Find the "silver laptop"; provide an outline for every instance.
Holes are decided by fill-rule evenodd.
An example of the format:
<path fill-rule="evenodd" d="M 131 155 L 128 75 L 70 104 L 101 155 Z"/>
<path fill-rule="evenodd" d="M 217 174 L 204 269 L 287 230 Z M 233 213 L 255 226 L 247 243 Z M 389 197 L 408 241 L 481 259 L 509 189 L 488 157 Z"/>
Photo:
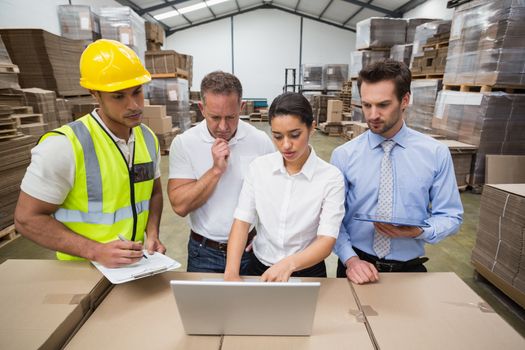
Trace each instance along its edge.
<path fill-rule="evenodd" d="M 241 282 L 172 280 L 171 285 L 186 334 L 231 335 L 310 335 L 314 317 L 320 285 L 320 282 L 257 282 L 253 281 Z"/>

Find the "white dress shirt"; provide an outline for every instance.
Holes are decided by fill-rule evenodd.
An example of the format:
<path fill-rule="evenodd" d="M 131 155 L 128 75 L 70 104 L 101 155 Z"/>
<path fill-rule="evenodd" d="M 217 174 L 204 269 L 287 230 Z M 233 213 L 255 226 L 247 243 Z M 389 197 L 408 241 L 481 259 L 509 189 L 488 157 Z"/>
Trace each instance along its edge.
<path fill-rule="evenodd" d="M 59 205 L 63 203 L 68 194 L 73 187 L 75 179 L 75 171 L 76 169 L 73 148 L 68 138 L 62 135 L 49 137 L 36 146 L 31 150 L 32 156 L 31 162 L 26 172 L 21 184 L 21 190 L 33 197 L 46 202 Z M 120 139 L 109 130 L 95 110 L 91 114 L 104 128 L 116 143 L 126 159 L 130 168 L 132 164 L 131 154 L 133 154 L 135 140 L 133 131 L 128 140 Z M 157 152 L 157 161 L 155 172 L 155 179 L 160 178 L 160 154 Z"/>
<path fill-rule="evenodd" d="M 233 222 L 233 213 L 236 207 L 243 180 L 251 161 L 257 157 L 274 151 L 273 145 L 268 135 L 243 121 L 239 121 L 236 133 L 229 142 L 230 154 L 228 158 L 228 168 L 222 175 L 213 193 L 203 205 L 189 214 L 189 225 L 192 230 L 212 240 L 220 242 L 227 242 L 231 226 Z M 210 134 L 205 120 L 196 126 L 186 131 L 174 139 L 170 148 L 169 163 L 169 179 L 200 179 L 213 165 L 211 149 L 216 139 Z"/>
<path fill-rule="evenodd" d="M 320 235 L 333 237 L 337 239 L 345 210 L 344 205 L 345 188 L 342 174 L 336 167 L 324 161 L 316 156 L 315 151 L 311 147 L 311 153 L 299 173 L 290 176 L 285 168 L 281 154 L 277 152 L 257 158 L 251 164 L 240 195 L 238 205 L 234 215 L 235 218 L 252 224 L 256 223 L 257 233 L 254 243 L 254 254 L 263 264 L 270 266 L 289 256 L 304 250 L 308 246 Z"/>

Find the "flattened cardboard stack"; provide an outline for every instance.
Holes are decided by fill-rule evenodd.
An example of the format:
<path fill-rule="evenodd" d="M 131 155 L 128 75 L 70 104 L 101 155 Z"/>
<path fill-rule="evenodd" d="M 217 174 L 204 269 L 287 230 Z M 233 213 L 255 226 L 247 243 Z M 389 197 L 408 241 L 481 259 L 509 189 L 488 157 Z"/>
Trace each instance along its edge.
<path fill-rule="evenodd" d="M 99 9 L 101 32 L 102 38 L 116 40 L 126 45 L 135 51 L 144 63 L 144 56 L 146 49 L 146 39 L 144 19 L 143 19 L 130 8 L 126 6 L 121 6 L 119 7 L 103 7 Z"/>
<path fill-rule="evenodd" d="M 406 44 L 410 44 L 414 42 L 415 38 L 416 28 L 422 24 L 430 22 L 435 21 L 435 19 L 421 18 L 408 18 L 407 21 L 406 40 Z"/>
<path fill-rule="evenodd" d="M 180 128 L 183 131 L 187 130 L 191 125 L 189 93 L 188 81 L 180 78 L 157 78 L 152 80 L 148 86 L 150 103 L 154 105 L 162 105 L 166 106 L 166 114 L 172 117 L 173 126 Z"/>
<path fill-rule="evenodd" d="M 191 55 L 180 54 L 173 50 L 161 50 L 159 51 L 146 51 L 146 67 L 151 74 L 156 75 L 169 75 L 169 77 L 180 77 L 188 80 L 191 89 L 193 58 Z M 159 76 L 163 78 L 168 76 Z"/>
<path fill-rule="evenodd" d="M 452 157 L 456 179 L 457 185 L 459 187 L 464 187 L 468 184 L 468 180 L 470 176 L 472 165 L 476 152 L 477 148 L 475 146 L 452 140 L 447 140 L 443 139 L 438 141 L 444 144 L 448 147 Z"/>
<path fill-rule="evenodd" d="M 43 118 L 43 121 L 46 125 L 45 129 L 46 131 L 55 129 L 61 125 L 58 116 L 58 112 L 56 102 L 57 99 L 54 91 L 39 89 L 41 88 L 32 88 L 28 89 L 23 89 L 24 94 L 26 98 L 28 105 L 32 107 L 34 112 L 42 114 Z"/>
<path fill-rule="evenodd" d="M 0 35 L 0 89 L 7 88 L 13 88 L 15 89 L 20 88 L 18 81 L 18 76 L 19 70 L 18 66 L 14 65 L 11 60 L 8 53 L 7 49 L 4 44 Z"/>
<path fill-rule="evenodd" d="M 472 253 L 472 261 L 477 270 L 485 277 L 523 307 L 525 307 L 525 247 L 523 243 L 525 239 L 525 184 L 517 184 L 495 185 L 484 185 L 481 201 L 478 230 L 475 246 Z"/>
<path fill-rule="evenodd" d="M 98 15 L 94 12 L 93 12 L 91 7 L 86 5 L 58 5 L 58 14 L 61 32 L 61 36 L 71 39 L 84 41 L 86 45 L 101 38 L 100 27 L 100 20 Z"/>
<path fill-rule="evenodd" d="M 525 54 L 525 40 L 523 40 L 523 34 L 525 30 L 525 9 L 522 2 L 509 0 L 484 0 L 471 2 L 457 7 L 454 14 L 451 31 L 449 51 L 444 79 L 444 84 L 509 85 L 525 85 L 525 80 L 524 58 Z"/>
<path fill-rule="evenodd" d="M 432 121 L 432 127 L 435 132 L 448 138 L 476 146 L 478 150 L 475 161 L 472 176 L 469 182 L 470 185 L 480 185 L 485 183 L 485 154 L 496 154 L 521 155 L 525 154 L 525 94 L 513 94 L 502 92 L 491 92 L 483 93 L 448 91 L 444 90 L 439 92 L 435 107 L 434 117 Z"/>
<path fill-rule="evenodd" d="M 21 86 L 27 88 L 38 87 L 43 89 L 55 91 L 60 96 L 85 95 L 89 93 L 79 85 L 80 74 L 79 69 L 79 62 L 83 47 L 82 41 L 69 39 L 54 35 L 41 29 L 0 29 L 0 34 L 14 63 L 20 67 L 19 81 Z"/>
<path fill-rule="evenodd" d="M 426 133 L 432 133 L 432 120 L 434 116 L 435 103 L 439 92 L 442 88 L 442 79 L 423 79 L 421 80 L 412 80 L 411 87 L 412 99 L 411 103 L 405 113 L 405 121 L 410 128 Z"/>
<path fill-rule="evenodd" d="M 406 19 L 379 17 L 372 17 L 358 22 L 356 26 L 356 49 L 388 48 L 397 45 L 406 43 L 407 23 Z"/>
<path fill-rule="evenodd" d="M 146 21 L 145 23 L 146 39 L 147 51 L 159 51 L 164 43 L 165 37 L 165 33 L 163 27 L 158 24 L 159 23 L 154 23 Z"/>
<path fill-rule="evenodd" d="M 323 65 L 307 64 L 302 64 L 302 84 L 304 90 L 323 90 Z"/>
<path fill-rule="evenodd" d="M 68 99 L 66 101 L 67 108 L 69 109 L 73 120 L 80 118 L 87 114 L 92 112 L 96 108 L 98 108 L 98 104 L 96 101 L 96 99 L 91 96 L 87 96 L 83 97 L 80 97 Z"/>
<path fill-rule="evenodd" d="M 21 135 L 10 139 L 4 140 L 0 139 L 0 177 L 3 181 L 0 181 L 0 230 L 13 224 L 13 219 L 14 211 L 20 190 L 21 181 L 29 164 L 31 159 L 31 155 L 30 151 L 35 145 L 37 138 L 32 136 Z M 0 105 L 0 110 L 4 109 Z"/>

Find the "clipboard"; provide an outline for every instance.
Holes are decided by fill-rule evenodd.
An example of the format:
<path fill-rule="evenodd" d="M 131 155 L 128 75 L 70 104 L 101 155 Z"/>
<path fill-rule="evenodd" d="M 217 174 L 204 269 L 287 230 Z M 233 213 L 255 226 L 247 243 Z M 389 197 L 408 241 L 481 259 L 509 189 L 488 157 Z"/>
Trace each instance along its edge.
<path fill-rule="evenodd" d="M 147 259 L 143 258 L 138 262 L 130 265 L 118 268 L 109 268 L 105 267 L 99 263 L 92 261 L 92 263 L 112 284 L 119 284 L 154 275 L 179 268 L 182 265 L 177 261 L 165 255 L 156 252 L 150 256 L 145 250 L 143 254 L 147 254 Z"/>
<path fill-rule="evenodd" d="M 429 227 L 431 226 L 422 220 L 408 218 L 388 217 L 376 215 L 372 215 L 356 213 L 353 217 L 354 220 L 362 221 L 384 223 L 390 224 L 398 226 L 406 226 L 425 227 Z"/>

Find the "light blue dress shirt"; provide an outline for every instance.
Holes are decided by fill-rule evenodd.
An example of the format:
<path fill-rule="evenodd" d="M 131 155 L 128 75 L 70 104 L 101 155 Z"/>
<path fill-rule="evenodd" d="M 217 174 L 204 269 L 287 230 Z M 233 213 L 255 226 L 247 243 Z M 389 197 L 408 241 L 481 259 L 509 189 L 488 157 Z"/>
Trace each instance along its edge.
<path fill-rule="evenodd" d="M 399 132 L 391 139 L 397 142 L 391 153 L 394 170 L 393 217 L 419 219 L 430 225 L 417 238 L 393 238 L 391 242 L 391 251 L 384 259 L 406 261 L 424 255 L 424 243 L 436 243 L 448 236 L 457 232 L 462 222 L 463 209 L 456 181 L 451 155 L 447 146 L 432 138 L 409 128 L 404 123 Z M 386 138 L 368 131 L 355 139 L 340 146 L 333 151 L 331 162 L 343 173 L 345 180 L 345 214 L 334 250 L 343 263 L 356 254 L 353 247 L 375 256 L 373 249 L 374 227 L 372 223 L 352 219 L 355 213 L 375 215 L 376 210 L 379 186 L 380 166 L 383 155 L 381 144 Z"/>

